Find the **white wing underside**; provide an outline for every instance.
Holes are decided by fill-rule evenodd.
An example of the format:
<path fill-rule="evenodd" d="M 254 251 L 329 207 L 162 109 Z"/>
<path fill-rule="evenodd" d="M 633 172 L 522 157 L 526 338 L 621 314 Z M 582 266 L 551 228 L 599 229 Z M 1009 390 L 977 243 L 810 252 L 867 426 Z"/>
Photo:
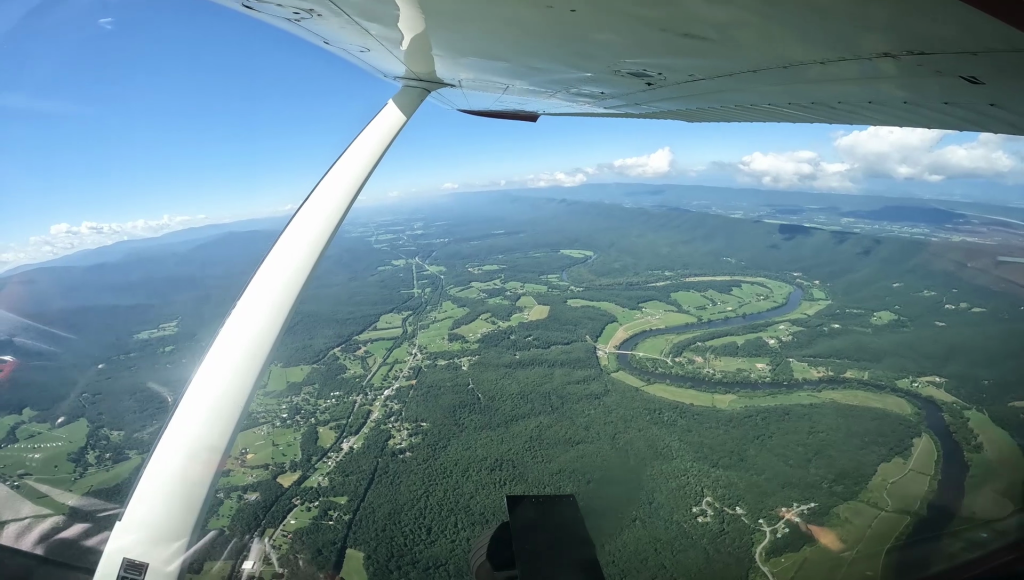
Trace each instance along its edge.
<path fill-rule="evenodd" d="M 700 122 L 793 122 L 889 125 L 1024 134 L 1024 34 L 1011 17 L 992 16 L 960 0 L 568 0 L 221 0 L 214 0 L 314 42 L 380 76 L 405 84 L 420 82 L 448 85 L 432 94 L 433 101 L 453 109 L 528 117 L 532 114 L 667 119 Z M 994 0 L 967 0 L 984 7 L 999 3 Z"/>

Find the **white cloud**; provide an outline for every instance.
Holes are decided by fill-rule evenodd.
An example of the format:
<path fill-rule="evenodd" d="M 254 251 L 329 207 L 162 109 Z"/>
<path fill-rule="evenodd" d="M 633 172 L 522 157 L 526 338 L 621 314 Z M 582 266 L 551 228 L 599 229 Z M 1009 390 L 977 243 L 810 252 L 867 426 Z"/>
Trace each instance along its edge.
<path fill-rule="evenodd" d="M 962 144 L 955 144 L 939 147 L 941 140 L 955 132 L 938 130 L 888 127 L 872 127 L 838 137 L 833 143 L 839 156 L 859 170 L 863 175 L 871 177 L 886 177 L 936 182 L 948 178 L 971 177 L 998 177 L 1008 173 L 1020 165 L 1020 159 L 1015 158 L 1003 148 L 1013 138 L 991 134 L 981 134 L 973 141 Z"/>
<path fill-rule="evenodd" d="M 567 173 L 558 171 L 558 172 L 543 173 L 529 176 L 525 180 L 528 187 L 535 188 L 556 186 L 571 187 L 581 185 L 587 181 L 587 176 L 581 171 Z"/>
<path fill-rule="evenodd" d="M 674 155 L 670 147 L 663 147 L 652 153 L 635 157 L 625 158 L 598 164 L 592 167 L 579 167 L 572 169 L 549 171 L 514 178 L 498 179 L 482 182 L 446 183 L 440 187 L 440 191 L 452 191 L 458 189 L 472 191 L 527 187 L 532 188 L 555 187 L 572 187 L 581 185 L 595 179 L 607 180 L 616 176 L 623 176 L 642 179 L 662 177 L 675 172 Z"/>
<path fill-rule="evenodd" d="M 765 154 L 758 152 L 743 157 L 738 165 L 740 172 L 766 186 L 776 188 L 785 188 L 808 187 L 820 190 L 836 191 L 850 189 L 853 185 L 849 180 L 848 174 L 850 166 L 844 163 L 829 163 L 822 161 L 817 153 L 807 150 L 783 153 L 769 153 Z"/>
<path fill-rule="evenodd" d="M 632 177 L 644 178 L 661 177 L 671 173 L 674 155 L 669 147 L 664 147 L 650 154 L 641 156 L 616 160 L 611 163 L 609 169 L 613 172 Z"/>
<path fill-rule="evenodd" d="M 98 25 L 108 30 L 113 29 L 113 25 L 114 19 L 112 18 L 102 18 L 97 21 Z"/>
<path fill-rule="evenodd" d="M 120 223 L 102 223 L 85 221 L 79 226 L 63 223 L 51 225 L 47 234 L 32 236 L 25 244 L 12 244 L 5 250 L 0 250 L 0 271 L 22 264 L 43 261 L 85 249 L 94 248 L 125 240 L 151 237 L 210 222 L 205 216 L 166 216 L 157 220 L 146 220 L 142 219 Z"/>
<path fill-rule="evenodd" d="M 835 134 L 833 144 L 836 162 L 824 161 L 818 153 L 805 150 L 780 153 L 753 153 L 742 158 L 736 166 L 741 175 L 773 188 L 807 188 L 824 191 L 852 190 L 861 178 L 883 178 L 924 181 L 932 183 L 954 178 L 998 178 L 1019 175 L 1024 169 L 1020 151 L 1011 146 L 1020 142 L 1020 138 L 981 133 L 972 141 L 942 146 L 942 140 L 956 132 L 927 129 L 886 127 L 870 127 L 864 130 Z"/>

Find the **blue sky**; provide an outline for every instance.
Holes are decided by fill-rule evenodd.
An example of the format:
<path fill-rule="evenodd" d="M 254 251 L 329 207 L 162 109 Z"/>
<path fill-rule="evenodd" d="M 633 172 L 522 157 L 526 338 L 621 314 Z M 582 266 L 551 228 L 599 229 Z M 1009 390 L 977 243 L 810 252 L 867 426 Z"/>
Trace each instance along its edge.
<path fill-rule="evenodd" d="M 397 88 L 305 41 L 205 0 L 5 0 L 0 8 L 0 196 L 4 207 L 0 246 L 23 250 L 29 237 L 51 235 L 56 224 L 119 224 L 177 216 L 239 217 L 266 214 L 300 202 L 330 164 Z M 475 118 L 428 103 L 417 113 L 378 168 L 363 194 L 367 200 L 385 200 L 388 193 L 423 196 L 455 183 L 462 191 L 501 181 L 546 183 L 568 177 L 620 181 L 637 179 L 854 192 L 888 187 L 955 188 L 952 170 L 935 155 L 938 137 L 912 134 L 910 144 L 931 157 L 909 159 L 910 177 L 886 159 L 885 143 L 898 141 L 892 135 L 863 134 L 865 128 L 812 125 L 702 124 L 650 121 L 544 118 L 533 124 Z M 971 150 L 1000 175 L 1018 171 L 1018 144 L 1000 141 Z M 977 145 L 977 135 L 942 136 L 941 146 Z M 648 167 L 651 153 L 668 147 L 670 166 Z M 623 170 L 581 174 L 580 169 L 611 168 L 615 160 L 633 159 Z M 862 139 L 839 147 L 838 137 L 858 131 Z M 962 176 L 986 179 L 991 175 L 974 167 Z M 860 180 L 850 181 L 853 167 L 862 173 Z M 1008 152 L 1010 161 L 991 157 Z"/>

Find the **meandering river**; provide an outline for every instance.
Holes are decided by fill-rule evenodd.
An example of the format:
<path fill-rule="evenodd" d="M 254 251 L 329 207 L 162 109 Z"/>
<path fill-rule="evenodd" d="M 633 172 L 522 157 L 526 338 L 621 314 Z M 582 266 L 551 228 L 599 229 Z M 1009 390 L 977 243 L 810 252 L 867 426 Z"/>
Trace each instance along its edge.
<path fill-rule="evenodd" d="M 953 521 L 963 502 L 968 467 L 962 448 L 954 438 L 944 418 L 941 408 L 932 400 L 913 393 L 897 393 L 910 400 L 923 410 L 925 424 L 937 439 L 942 454 L 937 487 L 926 508 L 925 515 L 917 519 L 904 542 L 908 549 L 900 549 L 894 562 L 896 576 L 902 578 L 923 574 L 930 568 L 929 563 L 938 548 L 942 533 Z M 620 367 L 635 375 L 652 381 L 699 389 L 712 389 L 724 387 L 730 390 L 792 389 L 805 387 L 842 386 L 842 383 L 823 381 L 783 384 L 761 383 L 724 383 L 646 371 L 632 366 L 629 354 L 642 341 L 655 336 L 734 327 L 770 320 L 792 313 L 800 306 L 804 291 L 797 288 L 783 305 L 767 311 L 746 316 L 701 323 L 696 323 L 644 331 L 629 338 L 620 346 L 617 360 Z"/>

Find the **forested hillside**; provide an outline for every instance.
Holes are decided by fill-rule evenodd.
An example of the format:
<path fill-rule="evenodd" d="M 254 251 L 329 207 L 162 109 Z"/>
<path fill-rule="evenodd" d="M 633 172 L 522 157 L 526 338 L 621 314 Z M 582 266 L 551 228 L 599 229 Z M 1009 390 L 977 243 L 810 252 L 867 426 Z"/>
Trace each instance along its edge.
<path fill-rule="evenodd" d="M 266 537 L 269 553 L 258 565 L 302 579 L 357 568 L 371 579 L 464 578 L 469 545 L 503 518 L 504 494 L 576 493 L 608 578 L 749 578 L 777 565 L 780 578 L 834 577 L 837 566 L 881 570 L 886 578 L 899 547 L 936 492 L 941 464 L 920 399 L 944 405 L 938 413 L 970 465 L 961 524 L 1000 519 L 1020 506 L 1024 469 L 996 477 L 993 465 L 1016 464 L 1023 435 L 1020 344 L 1024 302 L 1002 279 L 950 266 L 927 240 L 873 236 L 716 216 L 679 209 L 477 194 L 397 208 L 390 215 L 346 224 L 312 277 L 258 387 L 212 497 L 205 528 L 224 531 L 190 564 L 189 573 L 207 580 L 232 578 L 248 553 L 238 538 Z M 0 392 L 4 463 L 0 474 L 26 501 L 59 510 L 34 484 L 115 501 L 121 499 L 228 309 L 274 238 L 273 231 L 230 232 L 162 254 L 78 267 L 38 268 L 0 279 L 0 309 L 38 325 L 8 338 L 22 363 Z M 31 460 L 33 437 L 63 437 L 52 463 Z M 849 551 L 828 552 L 808 526 L 829 530 Z"/>

